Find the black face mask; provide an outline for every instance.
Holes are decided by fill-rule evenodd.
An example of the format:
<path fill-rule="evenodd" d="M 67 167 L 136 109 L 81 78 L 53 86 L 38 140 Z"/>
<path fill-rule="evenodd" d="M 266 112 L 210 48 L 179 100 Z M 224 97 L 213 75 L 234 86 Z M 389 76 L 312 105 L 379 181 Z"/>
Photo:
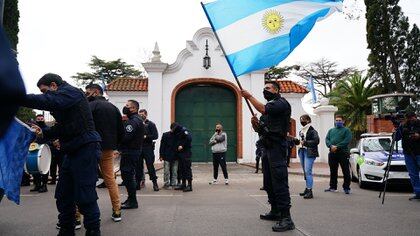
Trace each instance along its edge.
<path fill-rule="evenodd" d="M 308 123 L 306 121 L 302 121 L 300 122 L 302 126 L 306 126 Z"/>
<path fill-rule="evenodd" d="M 130 115 L 131 113 L 130 109 L 127 107 L 123 107 L 122 111 L 124 115 Z"/>
<path fill-rule="evenodd" d="M 37 121 L 37 123 L 36 121 L 37 125 L 41 127 L 46 126 L 45 121 Z"/>
<path fill-rule="evenodd" d="M 87 96 L 87 100 L 90 102 L 95 100 L 95 97 L 93 96 Z"/>
<path fill-rule="evenodd" d="M 271 91 L 264 90 L 263 92 L 264 98 L 268 101 L 270 101 L 276 98 L 277 96 L 278 95 L 270 92 Z"/>
<path fill-rule="evenodd" d="M 219 129 L 214 130 L 217 132 L 218 132 L 222 131 Z"/>

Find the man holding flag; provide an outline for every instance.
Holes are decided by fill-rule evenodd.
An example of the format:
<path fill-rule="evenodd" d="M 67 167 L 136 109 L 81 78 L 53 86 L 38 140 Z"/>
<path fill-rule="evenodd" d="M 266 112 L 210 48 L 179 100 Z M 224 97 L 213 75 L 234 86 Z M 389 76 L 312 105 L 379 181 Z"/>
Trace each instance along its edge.
<path fill-rule="evenodd" d="M 248 92 L 243 89 L 239 81 L 238 76 L 277 65 L 289 55 L 304 39 L 318 20 L 325 18 L 337 10 L 341 10 L 342 0 L 220 0 L 202 4 L 202 6 L 237 83 L 253 116 L 252 121 L 253 128 L 262 136 L 270 171 L 264 171 L 264 177 L 271 180 L 266 189 L 272 209 L 268 214 L 260 215 L 261 219 L 280 221 L 272 227 L 274 231 L 284 231 L 291 230 L 295 227 L 290 215 L 290 196 L 288 184 L 286 161 L 286 135 L 289 128 L 289 122 L 291 111 L 290 104 L 279 95 L 280 89 L 278 83 L 273 81 L 266 84 L 264 88 L 264 97 L 269 102 L 265 105 L 257 100 Z M 259 122 L 251 107 L 249 102 L 262 114 L 267 117 L 267 124 Z"/>

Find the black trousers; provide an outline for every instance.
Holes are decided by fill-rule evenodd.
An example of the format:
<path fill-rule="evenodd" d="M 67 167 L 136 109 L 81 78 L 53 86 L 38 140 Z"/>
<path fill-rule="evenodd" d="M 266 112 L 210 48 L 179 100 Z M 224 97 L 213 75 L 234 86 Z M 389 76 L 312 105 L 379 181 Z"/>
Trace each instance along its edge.
<path fill-rule="evenodd" d="M 155 181 L 157 179 L 156 172 L 154 165 L 155 160 L 154 149 L 153 147 L 146 147 L 148 146 L 144 147 L 143 148 L 139 158 L 138 164 L 136 170 L 136 179 L 139 184 L 141 182 L 140 181 L 145 179 L 144 167 L 143 160 L 145 161 L 149 176 L 149 177 L 151 181 Z"/>
<path fill-rule="evenodd" d="M 350 186 L 351 180 L 350 174 L 349 157 L 349 153 L 331 153 L 330 151 L 328 159 L 328 163 L 330 168 L 330 188 L 333 189 L 337 189 L 338 167 L 341 166 L 341 169 L 343 173 L 344 181 L 343 185 L 343 189 L 350 190 Z"/>
<path fill-rule="evenodd" d="M 138 184 L 136 181 L 136 168 L 138 167 L 138 163 L 140 152 L 141 151 L 133 150 L 123 150 L 121 156 L 121 161 L 120 165 L 121 175 L 122 179 L 127 191 L 129 199 L 133 201 L 136 201 L 136 185 Z"/>
<path fill-rule="evenodd" d="M 33 177 L 34 185 L 38 187 L 42 185 L 46 185 L 48 181 L 48 176 L 49 176 L 48 172 L 47 174 L 42 174 L 36 173 L 38 174 L 33 174 Z"/>
<path fill-rule="evenodd" d="M 63 158 L 61 154 L 56 154 L 54 155 L 53 155 L 51 160 L 50 171 L 49 173 L 53 181 L 55 181 L 57 177 L 57 171 L 61 166 L 62 160 Z"/>
<path fill-rule="evenodd" d="M 286 140 L 280 140 L 272 144 L 272 147 L 265 147 L 264 152 L 264 156 L 262 159 L 263 165 L 264 187 L 267 193 L 270 204 L 274 207 L 281 211 L 285 210 L 289 210 L 291 206 L 291 202 L 288 181 L 287 158 L 287 144 Z"/>
<path fill-rule="evenodd" d="M 226 152 L 222 152 L 224 153 L 213 153 L 213 173 L 214 179 L 216 179 L 218 178 L 218 174 L 219 164 L 221 168 L 225 179 L 228 179 L 228 174 L 226 164 Z"/>
<path fill-rule="evenodd" d="M 261 157 L 262 156 L 257 155 L 256 158 L 256 166 L 255 164 L 256 172 L 260 171 L 259 170 L 259 165 Z"/>
<path fill-rule="evenodd" d="M 185 152 L 178 153 L 179 165 L 180 170 L 182 177 L 181 177 L 184 184 L 186 180 L 192 180 L 191 158 L 191 152 L 189 151 L 183 151 Z"/>
<path fill-rule="evenodd" d="M 100 143 L 90 143 L 82 146 L 75 151 L 67 154 L 63 159 L 59 180 L 57 184 L 55 195 L 57 208 L 59 212 L 59 221 L 63 231 L 74 232 L 76 205 L 84 217 L 84 225 L 87 230 L 95 230 L 100 228 L 100 211 L 97 202 L 98 197 L 96 192 L 97 170 L 98 162 L 101 154 Z"/>

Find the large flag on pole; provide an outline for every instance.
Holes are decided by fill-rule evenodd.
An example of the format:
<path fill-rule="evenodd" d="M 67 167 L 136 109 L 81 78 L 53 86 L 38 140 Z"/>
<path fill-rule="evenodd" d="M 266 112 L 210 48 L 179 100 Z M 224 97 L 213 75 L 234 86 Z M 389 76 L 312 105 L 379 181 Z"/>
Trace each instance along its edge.
<path fill-rule="evenodd" d="M 276 65 L 286 58 L 303 40 L 313 27 L 317 21 L 325 18 L 337 10 L 341 10 L 342 0 L 219 0 L 212 2 L 203 4 L 203 8 L 214 31 L 224 51 L 230 66 L 235 76 L 239 76 L 257 70 L 271 67 Z"/>
<path fill-rule="evenodd" d="M 309 77 L 307 87 L 311 93 L 312 97 L 312 103 L 316 103 L 317 101 L 316 92 L 314 84 L 313 77 Z"/>
<path fill-rule="evenodd" d="M 29 127 L 20 121 L 15 119 L 9 127 L 4 136 L 0 138 L 0 189 L 2 189 L 0 192 L 4 192 L 8 199 L 13 201 L 18 205 L 20 201 L 20 187 L 24 166 L 31 141 L 35 138 L 35 134 L 31 131 Z"/>

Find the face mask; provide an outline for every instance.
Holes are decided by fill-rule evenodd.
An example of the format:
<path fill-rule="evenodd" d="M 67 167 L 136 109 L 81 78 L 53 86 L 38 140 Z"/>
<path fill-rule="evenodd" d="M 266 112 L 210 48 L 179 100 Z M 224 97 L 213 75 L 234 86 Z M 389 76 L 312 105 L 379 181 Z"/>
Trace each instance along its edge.
<path fill-rule="evenodd" d="M 342 121 L 337 121 L 336 120 L 335 125 L 337 128 L 341 128 L 344 127 L 344 122 Z"/>
<path fill-rule="evenodd" d="M 87 96 L 87 100 L 90 102 L 95 100 L 95 97 L 91 95 L 92 96 Z"/>
<path fill-rule="evenodd" d="M 122 112 L 124 113 L 122 114 L 128 115 L 132 114 L 131 113 L 130 109 L 127 107 L 123 107 Z"/>
<path fill-rule="evenodd" d="M 276 94 L 269 92 L 271 91 L 264 90 L 263 92 L 264 98 L 268 101 L 269 101 L 273 100 L 276 96 Z"/>
<path fill-rule="evenodd" d="M 45 124 L 46 126 L 45 121 L 38 121 L 36 122 L 38 126 L 45 126 Z"/>
<path fill-rule="evenodd" d="M 222 131 L 219 129 L 214 130 L 217 132 L 218 132 Z"/>
<path fill-rule="evenodd" d="M 308 123 L 306 121 L 302 121 L 300 122 L 302 126 L 306 126 Z"/>

